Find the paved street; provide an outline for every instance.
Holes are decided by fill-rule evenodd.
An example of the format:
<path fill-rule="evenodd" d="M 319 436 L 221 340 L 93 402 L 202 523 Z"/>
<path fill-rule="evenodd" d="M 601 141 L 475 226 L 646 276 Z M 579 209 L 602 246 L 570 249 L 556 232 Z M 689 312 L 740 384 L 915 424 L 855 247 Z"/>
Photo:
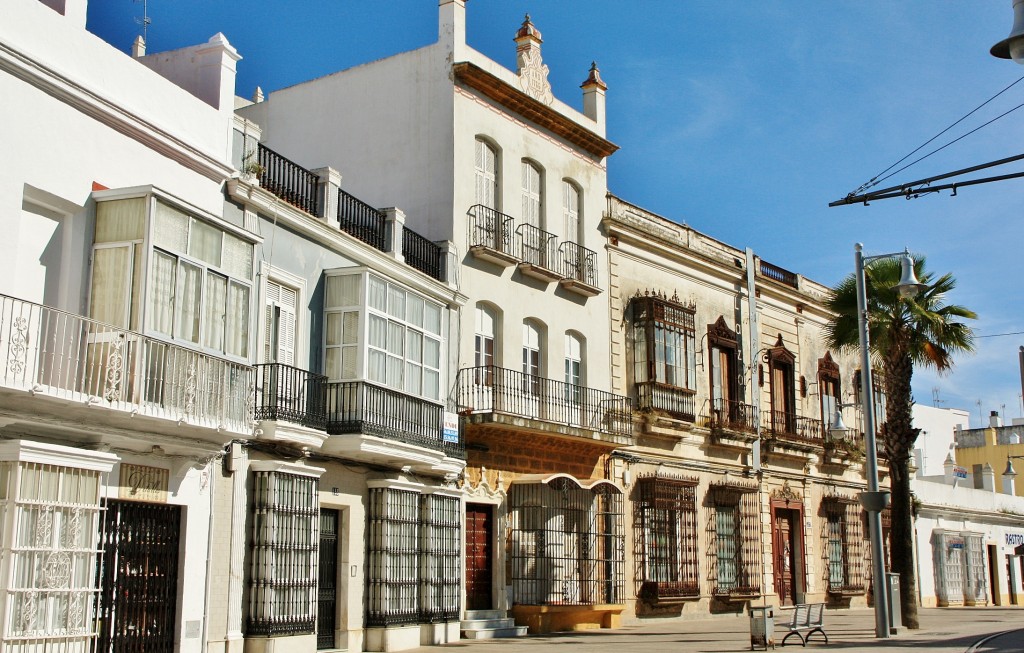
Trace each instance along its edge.
<path fill-rule="evenodd" d="M 939 653 L 1019 653 L 1024 651 L 1024 610 L 1017 608 L 931 608 L 921 610 L 922 629 L 915 631 L 905 630 L 898 636 L 888 640 L 875 640 L 873 611 L 865 609 L 826 612 L 825 628 L 830 641 L 826 645 L 816 633 L 806 649 L 837 650 L 849 653 L 880 649 L 933 651 Z M 463 640 L 447 646 L 462 649 L 461 653 L 519 653 L 529 647 L 529 653 L 578 651 L 582 653 L 714 653 L 730 651 L 750 651 L 748 618 L 725 617 L 711 619 L 633 626 L 611 631 L 590 631 L 513 639 L 477 641 Z M 787 649 L 801 650 L 794 636 L 787 644 Z M 782 633 L 776 628 L 776 641 L 781 642 Z"/>

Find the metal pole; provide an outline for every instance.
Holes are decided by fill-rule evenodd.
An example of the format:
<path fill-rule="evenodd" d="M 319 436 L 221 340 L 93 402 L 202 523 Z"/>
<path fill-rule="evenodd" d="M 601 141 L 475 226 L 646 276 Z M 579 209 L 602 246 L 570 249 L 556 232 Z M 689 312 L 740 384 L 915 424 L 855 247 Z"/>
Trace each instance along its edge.
<path fill-rule="evenodd" d="M 873 407 L 873 391 L 870 356 L 870 345 L 867 321 L 866 281 L 862 244 L 855 244 L 855 262 L 857 293 L 859 337 L 861 352 L 861 391 L 864 416 L 868 492 L 877 494 L 879 489 L 875 427 Z M 887 587 L 885 572 L 880 509 L 868 511 L 868 518 L 871 549 L 876 638 L 886 638 L 890 637 Z"/>
<path fill-rule="evenodd" d="M 761 470 L 761 448 L 760 391 L 756 381 L 757 352 L 759 351 L 759 328 L 757 310 L 755 279 L 755 262 L 754 253 L 751 248 L 746 248 L 746 262 L 748 301 L 749 325 L 749 342 L 751 403 L 754 407 L 755 427 L 756 438 L 752 445 L 752 471 L 758 474 Z"/>

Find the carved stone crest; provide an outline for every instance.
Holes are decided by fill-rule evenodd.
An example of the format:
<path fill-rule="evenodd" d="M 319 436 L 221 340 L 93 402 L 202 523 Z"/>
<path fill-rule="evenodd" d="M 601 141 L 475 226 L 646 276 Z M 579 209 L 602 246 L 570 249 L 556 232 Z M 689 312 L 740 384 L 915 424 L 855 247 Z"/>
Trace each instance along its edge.
<path fill-rule="evenodd" d="M 518 74 L 522 91 L 531 97 L 547 105 L 553 103 L 553 94 L 548 79 L 549 67 L 543 63 L 540 50 L 541 34 L 532 23 L 527 13 L 522 25 L 516 34 Z"/>

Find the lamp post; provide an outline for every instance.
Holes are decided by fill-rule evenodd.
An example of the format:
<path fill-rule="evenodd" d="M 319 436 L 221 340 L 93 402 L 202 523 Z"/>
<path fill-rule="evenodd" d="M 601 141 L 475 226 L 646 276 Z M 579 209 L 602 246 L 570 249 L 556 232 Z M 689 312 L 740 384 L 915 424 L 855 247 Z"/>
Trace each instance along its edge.
<path fill-rule="evenodd" d="M 858 242 L 855 246 L 855 272 L 857 291 L 859 342 L 861 351 L 861 392 L 865 431 L 867 491 L 860 494 L 860 503 L 868 513 L 874 595 L 876 638 L 886 638 L 890 637 L 890 617 L 885 572 L 881 522 L 881 511 L 889 504 L 890 492 L 879 490 L 878 469 L 871 369 L 865 270 L 865 264 L 878 259 L 901 257 L 901 278 L 896 288 L 901 297 L 909 299 L 914 297 L 926 287 L 918 281 L 914 272 L 914 262 L 908 251 L 865 257 L 862 251 L 863 245 Z M 900 606 L 893 606 L 894 611 Z"/>

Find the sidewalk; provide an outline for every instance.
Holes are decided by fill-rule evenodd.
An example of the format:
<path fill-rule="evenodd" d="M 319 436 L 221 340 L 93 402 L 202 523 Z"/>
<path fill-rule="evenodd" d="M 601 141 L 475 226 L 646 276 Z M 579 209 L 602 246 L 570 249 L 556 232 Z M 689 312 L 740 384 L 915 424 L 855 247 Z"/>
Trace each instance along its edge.
<path fill-rule="evenodd" d="M 495 640 L 463 640 L 445 646 L 460 649 L 459 653 L 528 653 L 560 653 L 575 650 L 581 653 L 711 653 L 750 651 L 749 617 L 730 617 L 652 623 L 613 630 L 599 630 Z M 985 636 L 993 633 L 1024 628 L 1024 610 L 1017 608 L 988 607 L 984 608 L 921 608 L 920 613 L 921 629 L 914 631 L 904 629 L 900 635 L 886 640 L 874 638 L 874 612 L 868 609 L 826 611 L 825 631 L 829 639 L 827 646 L 817 633 L 804 649 L 795 636 L 790 638 L 785 649 L 778 647 L 786 631 L 776 627 L 776 642 L 778 650 L 840 650 L 844 653 L 858 653 L 880 649 L 899 650 L 925 650 L 938 653 L 963 653 Z"/>

